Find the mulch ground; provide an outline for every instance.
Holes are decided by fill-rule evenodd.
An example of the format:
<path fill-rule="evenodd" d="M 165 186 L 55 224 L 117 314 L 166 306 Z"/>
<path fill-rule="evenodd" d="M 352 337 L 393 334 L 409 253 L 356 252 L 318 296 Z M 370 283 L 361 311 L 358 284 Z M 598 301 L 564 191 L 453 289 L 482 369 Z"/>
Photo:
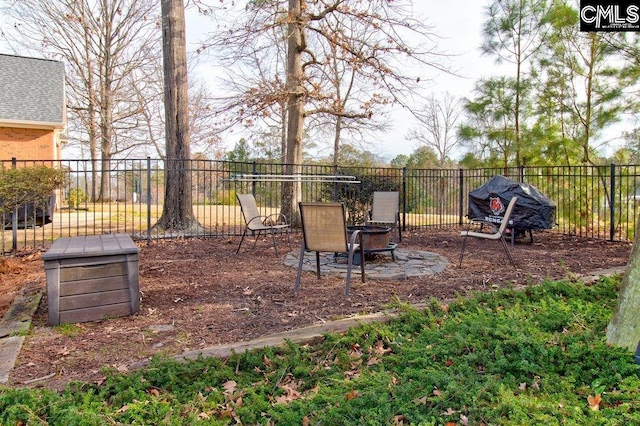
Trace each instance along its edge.
<path fill-rule="evenodd" d="M 225 343 L 238 342 L 349 316 L 380 311 L 395 301 L 418 303 L 433 299 L 444 300 L 503 287 L 535 285 L 546 279 L 576 279 L 604 269 L 626 266 L 632 243 L 594 240 L 537 231 L 531 244 L 528 239 L 518 240 L 511 250 L 519 268 L 511 267 L 500 242 L 470 239 L 462 267 L 457 266 L 462 241 L 458 229 L 430 230 L 404 233 L 400 247 L 430 251 L 444 255 L 451 261 L 442 274 L 396 281 L 369 280 L 362 284 L 357 273 L 353 277 L 350 297 L 344 297 L 344 279 L 327 275 L 318 281 L 312 273 L 303 274 L 301 289 L 296 295 L 293 291 L 296 269 L 282 265 L 283 254 L 277 259 L 269 240 L 260 240 L 252 251 L 252 239 L 245 243 L 239 255 L 234 253 L 240 238 L 192 239 L 154 242 L 150 245 L 140 244 L 140 275 L 141 309 L 136 315 L 61 327 L 47 326 L 47 306 L 45 294 L 33 319 L 33 330 L 26 340 L 10 379 L 10 384 L 17 386 L 43 386 L 59 390 L 71 381 L 102 382 L 104 366 L 127 372 L 133 365 L 156 354 L 173 355 Z M 5 259 L 0 264 L 0 314 L 4 313 L 12 299 L 26 285 L 46 287 L 43 265 L 38 253 Z M 292 238 L 294 250 L 299 250 L 301 238 L 295 234 Z M 284 252 L 285 242 L 283 238 L 278 245 Z"/>

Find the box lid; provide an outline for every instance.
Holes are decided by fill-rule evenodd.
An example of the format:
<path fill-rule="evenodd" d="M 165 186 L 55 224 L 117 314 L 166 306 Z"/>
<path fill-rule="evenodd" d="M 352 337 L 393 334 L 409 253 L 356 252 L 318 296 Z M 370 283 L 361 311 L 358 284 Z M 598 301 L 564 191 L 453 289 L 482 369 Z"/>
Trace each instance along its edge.
<path fill-rule="evenodd" d="M 116 234 L 109 234 L 89 236 L 69 237 L 65 237 L 55 240 L 51 247 L 42 257 L 44 261 L 48 261 L 62 259 L 80 257 L 86 257 L 110 255 L 139 253 L 139 250 L 128 234 L 122 233 Z"/>

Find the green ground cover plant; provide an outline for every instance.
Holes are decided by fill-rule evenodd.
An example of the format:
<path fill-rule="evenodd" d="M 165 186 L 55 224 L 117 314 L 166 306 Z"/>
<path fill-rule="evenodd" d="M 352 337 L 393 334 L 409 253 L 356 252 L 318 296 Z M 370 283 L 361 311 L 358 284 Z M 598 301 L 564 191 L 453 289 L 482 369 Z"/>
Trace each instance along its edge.
<path fill-rule="evenodd" d="M 605 330 L 616 302 L 620 278 L 606 278 L 593 285 L 563 282 L 548 282 L 521 290 L 502 290 L 445 304 L 432 301 L 425 310 L 401 305 L 402 315 L 395 321 L 360 326 L 343 335 L 329 334 L 321 345 L 303 346 L 294 344 L 235 355 L 226 360 L 204 359 L 183 363 L 157 358 L 145 369 L 126 374 L 108 371 L 102 385 L 74 383 L 61 393 L 40 389 L 0 388 L 0 424 L 57 425 L 150 424 L 363 425 L 503 425 L 522 424 L 607 425 L 640 424 L 640 374 L 631 352 L 606 345 Z"/>

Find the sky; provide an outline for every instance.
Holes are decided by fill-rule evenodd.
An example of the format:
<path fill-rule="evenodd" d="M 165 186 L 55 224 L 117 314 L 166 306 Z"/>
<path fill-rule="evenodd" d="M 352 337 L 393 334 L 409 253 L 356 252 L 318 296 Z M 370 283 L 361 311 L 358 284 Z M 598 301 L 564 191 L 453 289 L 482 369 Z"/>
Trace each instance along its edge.
<path fill-rule="evenodd" d="M 459 97 L 468 97 L 472 95 L 475 81 L 482 77 L 490 75 L 497 69 L 493 59 L 482 56 L 480 52 L 482 23 L 484 19 L 484 9 L 490 0 L 413 0 L 413 6 L 417 14 L 426 17 L 428 24 L 434 26 L 433 31 L 441 37 L 438 50 L 451 55 L 449 62 L 449 67 L 468 78 L 458 77 L 434 70 L 429 71 L 429 75 L 421 76 L 426 88 L 426 94 L 432 92 L 436 95 L 447 92 Z M 411 154 L 417 147 L 416 142 L 408 141 L 404 137 L 414 124 L 412 117 L 400 108 L 396 108 L 392 113 L 392 122 L 397 124 L 386 134 L 380 135 L 371 145 L 365 148 L 387 159 L 391 159 L 399 154 Z M 188 50 L 192 51 L 196 49 L 205 32 L 212 27 L 210 18 L 200 16 L 192 9 L 188 9 L 186 16 Z M 216 84 L 211 77 L 217 75 L 211 64 L 203 63 L 197 66 L 195 71 L 199 77 L 209 81 L 209 86 L 213 88 Z M 241 131 L 224 137 L 227 149 L 233 149 L 235 143 L 243 136 Z M 0 38 L 0 52 L 7 53 L 11 52 Z"/>
<path fill-rule="evenodd" d="M 493 58 L 481 54 L 482 34 L 481 28 L 486 17 L 485 10 L 492 0 L 413 0 L 413 6 L 416 14 L 426 18 L 427 24 L 434 26 L 433 32 L 439 35 L 438 50 L 449 55 L 448 61 L 450 68 L 462 77 L 431 69 L 428 75 L 421 76 L 425 89 L 425 94 L 433 93 L 436 97 L 447 92 L 457 97 L 472 98 L 475 82 L 482 78 L 512 72 L 507 65 L 498 65 Z M 405 136 L 416 123 L 409 113 L 398 106 L 391 114 L 394 127 L 389 132 L 375 137 L 370 146 L 363 147 L 389 160 L 400 154 L 411 154 L 418 146 L 417 142 L 406 140 Z M 212 27 L 210 18 L 202 17 L 192 10 L 187 9 L 186 17 L 188 50 L 195 50 L 204 33 Z M 211 63 L 200 63 L 195 70 L 199 77 L 208 80 L 211 88 L 216 87 L 215 77 L 217 73 Z M 224 137 L 226 149 L 232 149 L 239 139 L 244 136 L 240 131 Z M 0 52 L 9 52 L 2 44 L 0 39 Z M 616 129 L 614 137 L 620 134 L 620 129 Z"/>
<path fill-rule="evenodd" d="M 415 13 L 427 18 L 427 23 L 434 26 L 433 31 L 441 37 L 438 43 L 440 52 L 449 54 L 449 68 L 466 78 L 456 76 L 434 70 L 429 71 L 430 75 L 420 76 L 425 82 L 426 94 L 433 92 L 436 96 L 448 92 L 458 97 L 471 97 L 475 82 L 479 79 L 497 72 L 498 68 L 493 59 L 482 55 L 480 49 L 482 40 L 481 29 L 485 15 L 484 9 L 491 2 L 487 0 L 413 0 Z M 394 128 L 382 135 L 370 146 L 365 148 L 390 160 L 399 154 L 411 154 L 418 146 L 415 141 L 408 141 L 404 137 L 414 124 L 413 118 L 405 111 L 398 107 L 392 113 Z M 187 44 L 193 41 L 194 45 L 207 27 L 207 19 L 188 13 L 186 18 L 187 22 Z M 210 64 L 200 64 L 196 71 L 204 79 L 213 74 Z M 234 145 L 242 136 L 241 132 L 226 136 L 225 141 L 228 149 L 232 149 Z"/>

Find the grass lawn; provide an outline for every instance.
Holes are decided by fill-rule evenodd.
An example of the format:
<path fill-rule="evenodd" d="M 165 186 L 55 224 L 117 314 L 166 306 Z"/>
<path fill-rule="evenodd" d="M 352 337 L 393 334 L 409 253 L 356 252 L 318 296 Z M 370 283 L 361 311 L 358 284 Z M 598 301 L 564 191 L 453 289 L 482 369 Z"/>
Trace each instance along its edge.
<path fill-rule="evenodd" d="M 418 310 L 404 306 L 402 317 L 387 324 L 372 324 L 353 329 L 344 335 L 329 334 L 323 343 L 313 346 L 291 345 L 236 355 L 227 360 L 205 359 L 183 363 L 157 359 L 146 369 L 126 374 L 110 371 L 104 384 L 73 383 L 62 394 L 40 389 L 0 388 L 0 424 L 54 425 L 153 424 L 377 425 L 434 425 L 527 424 L 607 425 L 640 424 L 640 375 L 631 352 L 606 345 L 605 330 L 615 305 L 620 278 L 610 278 L 591 285 L 550 282 L 521 291 L 503 290 L 444 305 L 433 302 L 428 309 Z"/>

